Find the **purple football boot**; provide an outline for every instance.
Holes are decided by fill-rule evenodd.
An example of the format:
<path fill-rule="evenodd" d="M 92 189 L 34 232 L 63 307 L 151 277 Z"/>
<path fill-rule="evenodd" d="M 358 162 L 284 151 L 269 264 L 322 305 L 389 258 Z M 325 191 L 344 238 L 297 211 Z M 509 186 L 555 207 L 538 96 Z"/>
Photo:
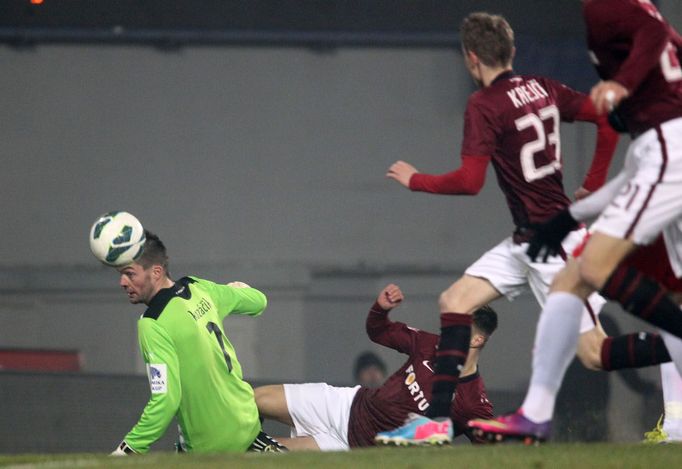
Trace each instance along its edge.
<path fill-rule="evenodd" d="M 491 420 L 481 419 L 470 420 L 467 425 L 472 429 L 475 436 L 483 438 L 490 442 L 498 442 L 510 439 L 517 440 L 521 440 L 524 444 L 528 445 L 540 443 L 546 441 L 549 437 L 551 429 L 551 420 L 541 423 L 537 423 L 533 422 L 524 416 L 520 408 L 517 412 L 500 416 Z"/>

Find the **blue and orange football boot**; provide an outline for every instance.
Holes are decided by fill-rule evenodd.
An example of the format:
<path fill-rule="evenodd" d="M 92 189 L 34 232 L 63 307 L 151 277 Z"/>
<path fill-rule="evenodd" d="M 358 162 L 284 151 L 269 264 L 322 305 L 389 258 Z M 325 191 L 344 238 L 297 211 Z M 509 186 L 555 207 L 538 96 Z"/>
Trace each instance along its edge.
<path fill-rule="evenodd" d="M 377 444 L 402 446 L 415 445 L 441 445 L 451 443 L 453 438 L 453 428 L 452 421 L 448 418 L 434 420 L 418 414 L 410 413 L 404 425 L 394 430 L 381 432 L 376 435 L 375 440 Z"/>

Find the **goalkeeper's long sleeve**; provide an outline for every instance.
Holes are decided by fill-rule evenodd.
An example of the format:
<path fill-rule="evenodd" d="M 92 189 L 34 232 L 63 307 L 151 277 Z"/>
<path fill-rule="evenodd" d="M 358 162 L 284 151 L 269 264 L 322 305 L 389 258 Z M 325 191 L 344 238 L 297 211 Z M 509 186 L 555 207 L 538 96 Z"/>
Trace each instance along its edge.
<path fill-rule="evenodd" d="M 151 445 L 163 435 L 179 407 L 181 398 L 181 389 L 178 359 L 173 342 L 161 325 L 156 320 L 143 318 L 139 321 L 138 334 L 140 346 L 147 368 L 150 383 L 151 395 L 138 422 L 123 440 L 136 452 L 145 454 Z"/>

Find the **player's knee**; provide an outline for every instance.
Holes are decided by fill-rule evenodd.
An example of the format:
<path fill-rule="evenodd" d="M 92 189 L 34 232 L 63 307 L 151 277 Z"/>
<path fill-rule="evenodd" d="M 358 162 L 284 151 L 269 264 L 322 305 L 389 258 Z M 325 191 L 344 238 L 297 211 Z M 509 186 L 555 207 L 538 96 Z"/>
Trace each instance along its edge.
<path fill-rule="evenodd" d="M 441 293 L 439 297 L 439 307 L 441 312 L 459 312 L 461 308 L 461 289 L 455 284 L 450 287 Z"/>
<path fill-rule="evenodd" d="M 590 370 L 597 371 L 601 371 L 603 368 L 601 358 L 601 350 L 594 350 L 590 349 L 581 351 L 580 348 L 577 353 L 578 358 L 584 367 Z"/>
<path fill-rule="evenodd" d="M 474 311 L 499 295 L 493 289 L 486 281 L 480 279 L 464 276 L 457 281 L 439 295 L 439 307 L 441 313 L 449 313 L 453 312 L 463 314 L 473 314 Z"/>
<path fill-rule="evenodd" d="M 268 417 L 272 416 L 272 412 L 274 405 L 275 398 L 273 390 L 273 386 L 262 386 L 254 389 L 254 395 L 257 406 L 260 414 L 264 417 Z"/>
<path fill-rule="evenodd" d="M 581 278 L 578 264 L 575 260 L 571 259 L 562 270 L 559 271 L 555 276 L 552 282 L 550 289 L 551 292 L 570 292 L 581 297 L 587 297 L 592 289 L 585 285 Z"/>
<path fill-rule="evenodd" d="M 262 418 L 273 419 L 291 426 L 293 423 L 289 414 L 284 389 L 284 385 L 271 385 L 259 387 L 254 389 L 254 396 L 259 413 Z"/>
<path fill-rule="evenodd" d="M 576 355 L 585 368 L 596 371 L 603 370 L 602 357 L 602 346 L 606 335 L 598 324 L 595 328 L 590 331 L 581 334 Z"/>
<path fill-rule="evenodd" d="M 607 266 L 606 266 L 586 259 L 579 263 L 579 270 L 578 270 L 581 282 L 594 290 L 600 290 L 606 282 L 611 273 Z"/>
<path fill-rule="evenodd" d="M 267 397 L 267 392 L 264 387 L 257 387 L 255 388 L 254 389 L 254 397 L 256 401 L 257 405 L 259 402 L 263 402 Z"/>

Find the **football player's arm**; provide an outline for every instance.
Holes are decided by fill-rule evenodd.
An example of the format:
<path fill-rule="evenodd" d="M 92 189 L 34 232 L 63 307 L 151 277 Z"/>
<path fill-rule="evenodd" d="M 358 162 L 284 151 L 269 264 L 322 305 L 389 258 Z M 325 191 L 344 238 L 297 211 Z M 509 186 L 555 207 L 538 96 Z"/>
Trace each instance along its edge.
<path fill-rule="evenodd" d="M 612 79 L 624 86 L 631 95 L 654 68 L 659 66 L 659 60 L 670 39 L 669 29 L 665 22 L 653 16 L 640 7 L 622 2 L 625 11 L 618 15 L 618 19 L 611 24 L 614 34 L 622 34 L 632 37 L 631 48 L 627 58 Z"/>
<path fill-rule="evenodd" d="M 139 321 L 139 339 L 141 351 L 148 369 L 151 391 L 151 395 L 138 422 L 124 438 L 125 444 L 137 453 L 145 453 L 149 451 L 150 445 L 162 437 L 180 405 L 181 393 L 181 385 L 179 375 L 179 364 L 173 341 L 164 329 L 154 319 L 144 318 Z"/>
<path fill-rule="evenodd" d="M 484 185 L 487 167 L 491 158 L 488 156 L 476 156 L 462 155 L 462 166 L 456 170 L 444 174 L 436 175 L 419 173 L 415 170 L 409 178 L 408 186 L 410 190 L 437 194 L 458 195 L 474 195 L 478 194 Z M 389 170 L 388 177 L 401 170 L 400 166 L 404 163 L 398 160 Z"/>
<path fill-rule="evenodd" d="M 262 292 L 243 283 L 239 282 L 233 282 L 227 285 L 222 285 L 206 280 L 196 280 L 209 290 L 212 298 L 218 308 L 219 318 L 224 319 L 227 315 L 234 314 L 256 316 L 260 315 L 265 309 L 267 305 L 267 298 Z"/>
<path fill-rule="evenodd" d="M 594 153 L 592 159 L 591 165 L 582 184 L 581 188 L 590 193 L 595 191 L 604 185 L 608 174 L 609 167 L 614 156 L 619 137 L 618 133 L 612 128 L 608 121 L 608 117 L 604 114 L 597 114 L 596 110 L 591 100 L 586 95 L 582 105 L 574 119 L 578 121 L 593 122 L 597 127 L 597 135 Z"/>
<path fill-rule="evenodd" d="M 414 346 L 417 338 L 418 332 L 410 328 L 403 323 L 391 321 L 388 317 L 390 310 L 402 301 L 403 297 L 402 293 L 396 285 L 390 284 L 381 291 L 376 301 L 369 311 L 366 321 L 366 330 L 369 338 L 374 342 L 393 349 L 402 353 L 410 353 Z"/>
<path fill-rule="evenodd" d="M 675 35 L 670 34 L 671 28 L 663 20 L 658 13 L 653 13 L 645 2 L 625 2 L 614 0 L 586 3 L 585 16 L 588 30 L 598 32 L 608 31 L 608 38 L 627 38 L 630 42 L 630 47 L 626 58 L 615 75 L 597 83 L 589 93 L 598 113 L 608 112 L 637 90 L 654 68 L 658 67 L 660 58 L 670 40 L 675 41 Z M 613 14 L 617 9 L 618 15 Z"/>
<path fill-rule="evenodd" d="M 496 130 L 500 125 L 493 121 L 494 111 L 488 109 L 482 104 L 477 95 L 472 95 L 467 104 L 464 119 L 463 140 L 460 154 L 462 161 L 460 168 L 454 171 L 438 175 L 424 174 L 420 173 L 412 166 L 401 161 L 396 162 L 389 169 L 387 176 L 396 180 L 411 190 L 438 194 L 459 195 L 477 195 L 484 185 L 487 167 L 496 148 L 497 140 Z"/>

